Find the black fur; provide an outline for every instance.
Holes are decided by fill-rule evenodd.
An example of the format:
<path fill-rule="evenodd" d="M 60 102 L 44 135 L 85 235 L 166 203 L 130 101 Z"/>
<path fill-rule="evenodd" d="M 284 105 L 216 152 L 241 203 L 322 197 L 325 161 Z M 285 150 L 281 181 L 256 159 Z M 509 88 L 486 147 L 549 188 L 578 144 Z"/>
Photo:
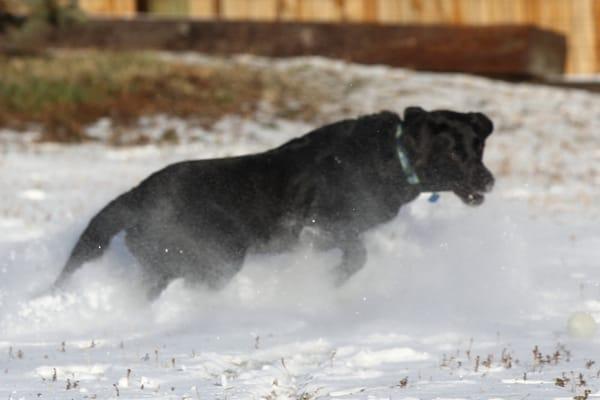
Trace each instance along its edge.
<path fill-rule="evenodd" d="M 84 263 L 101 255 L 114 235 L 124 230 L 127 247 L 144 267 L 150 282 L 149 296 L 157 296 L 173 278 L 182 277 L 218 288 L 228 282 L 241 268 L 247 251 L 277 251 L 291 247 L 303 232 L 314 232 L 317 244 L 324 248 L 340 248 L 343 254 L 336 279 L 340 285 L 365 264 L 366 252 L 361 236 L 363 232 L 395 217 L 400 207 L 414 199 L 423 191 L 453 191 L 468 204 L 476 205 L 483 201 L 483 193 L 491 189 L 493 178 L 482 162 L 484 140 L 493 130 L 492 122 L 482 114 L 445 111 L 427 112 L 420 107 L 406 108 L 403 122 L 395 113 L 386 112 L 338 122 L 320 128 L 269 151 L 240 157 L 182 162 L 171 165 L 153 174 L 131 190 L 111 202 L 93 218 L 81 236 L 57 281 L 61 286 L 69 276 Z M 398 145 L 404 150 L 420 180 L 418 184 L 410 184 L 398 156 Z M 404 130 L 398 141 L 396 135 L 399 124 Z"/>

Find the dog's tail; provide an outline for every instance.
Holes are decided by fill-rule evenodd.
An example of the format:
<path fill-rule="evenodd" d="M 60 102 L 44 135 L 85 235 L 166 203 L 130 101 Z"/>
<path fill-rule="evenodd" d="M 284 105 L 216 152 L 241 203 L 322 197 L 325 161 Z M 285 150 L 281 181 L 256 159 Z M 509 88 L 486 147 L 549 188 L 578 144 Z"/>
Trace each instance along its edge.
<path fill-rule="evenodd" d="M 136 215 L 135 208 L 137 206 L 133 190 L 121 195 L 112 201 L 93 217 L 75 245 L 63 269 L 54 284 L 53 289 L 61 288 L 72 274 L 85 263 L 102 255 L 110 243 L 111 238 L 131 224 L 136 223 Z"/>

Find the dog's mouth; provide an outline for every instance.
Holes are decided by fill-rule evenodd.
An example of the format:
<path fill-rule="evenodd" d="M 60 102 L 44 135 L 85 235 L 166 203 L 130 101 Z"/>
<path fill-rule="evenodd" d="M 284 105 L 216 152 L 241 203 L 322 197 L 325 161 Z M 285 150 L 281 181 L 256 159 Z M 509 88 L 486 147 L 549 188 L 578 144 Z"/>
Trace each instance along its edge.
<path fill-rule="evenodd" d="M 471 180 L 471 182 L 466 182 L 453 189 L 453 192 L 466 204 L 470 206 L 479 206 L 484 202 L 485 198 L 484 194 L 490 192 L 494 186 L 494 179 L 491 173 L 487 169 L 483 169 L 476 175 L 476 179 Z"/>
<path fill-rule="evenodd" d="M 478 185 L 470 185 L 453 189 L 453 192 L 466 204 L 472 206 L 479 206 L 484 202 L 485 198 L 484 194 L 490 192 L 495 184 L 492 178 L 486 184 Z"/>
<path fill-rule="evenodd" d="M 470 206 L 478 206 L 483 203 L 485 199 L 484 192 L 480 191 L 471 191 L 455 190 L 454 193 L 466 204 Z"/>

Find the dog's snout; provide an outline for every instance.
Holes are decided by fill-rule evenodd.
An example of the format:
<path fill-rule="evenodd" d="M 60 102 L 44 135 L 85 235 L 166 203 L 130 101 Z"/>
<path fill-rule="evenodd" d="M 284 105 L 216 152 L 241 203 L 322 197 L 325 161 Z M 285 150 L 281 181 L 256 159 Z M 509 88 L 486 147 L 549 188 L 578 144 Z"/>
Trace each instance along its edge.
<path fill-rule="evenodd" d="M 476 171 L 473 177 L 475 182 L 476 186 L 482 188 L 485 192 L 489 192 L 494 188 L 495 180 L 491 172 L 484 167 L 482 167 Z"/>
<path fill-rule="evenodd" d="M 488 181 L 485 185 L 485 188 L 486 192 L 490 192 L 493 188 L 495 183 L 495 179 L 490 175 L 490 179 Z"/>
<path fill-rule="evenodd" d="M 483 181 L 483 188 L 484 186 L 486 192 L 488 192 L 492 190 L 494 186 L 495 182 L 495 180 L 493 176 L 489 171 L 485 170 L 482 181 Z"/>

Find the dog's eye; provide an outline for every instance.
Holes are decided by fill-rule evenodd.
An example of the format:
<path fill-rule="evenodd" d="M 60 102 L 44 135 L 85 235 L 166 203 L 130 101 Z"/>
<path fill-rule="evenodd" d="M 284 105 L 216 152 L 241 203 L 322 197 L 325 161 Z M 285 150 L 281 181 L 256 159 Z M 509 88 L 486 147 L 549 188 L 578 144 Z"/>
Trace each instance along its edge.
<path fill-rule="evenodd" d="M 451 151 L 449 155 L 452 160 L 455 161 L 459 161 L 460 159 L 460 158 L 459 154 L 455 151 Z"/>

